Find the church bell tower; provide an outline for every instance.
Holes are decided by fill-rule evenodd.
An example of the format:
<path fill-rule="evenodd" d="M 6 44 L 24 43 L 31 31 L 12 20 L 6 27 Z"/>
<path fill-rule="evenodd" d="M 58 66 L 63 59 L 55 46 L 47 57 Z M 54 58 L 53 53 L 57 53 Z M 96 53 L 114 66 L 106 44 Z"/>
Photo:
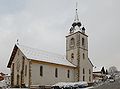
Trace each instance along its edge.
<path fill-rule="evenodd" d="M 66 37 L 66 59 L 77 67 L 76 68 L 75 72 L 76 70 L 75 74 L 76 72 L 75 77 L 75 81 L 86 81 L 88 78 L 87 74 L 86 74 L 88 69 L 89 72 L 89 69 L 88 64 L 87 66 L 89 60 L 88 59 L 88 37 L 85 32 L 85 28 L 81 23 L 79 20 L 78 16 L 77 7 L 76 10 L 75 18 L 69 31 L 69 33 Z"/>

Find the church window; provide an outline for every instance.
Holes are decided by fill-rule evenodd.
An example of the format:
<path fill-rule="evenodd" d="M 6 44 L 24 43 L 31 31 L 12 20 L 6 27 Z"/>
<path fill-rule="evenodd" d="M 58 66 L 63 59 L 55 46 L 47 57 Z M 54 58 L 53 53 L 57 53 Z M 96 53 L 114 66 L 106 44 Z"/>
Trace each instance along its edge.
<path fill-rule="evenodd" d="M 83 59 L 85 59 L 85 54 L 83 52 Z"/>
<path fill-rule="evenodd" d="M 55 76 L 57 79 L 58 75 L 58 68 L 55 68 Z"/>
<path fill-rule="evenodd" d="M 40 76 L 43 76 L 43 66 L 40 66 Z"/>
<path fill-rule="evenodd" d="M 27 74 L 27 65 L 25 65 L 25 77 Z"/>
<path fill-rule="evenodd" d="M 89 81 L 91 81 L 91 76 L 89 76 Z"/>
<path fill-rule="evenodd" d="M 86 45 L 85 44 L 85 41 L 83 37 L 82 39 L 82 46 Z"/>
<path fill-rule="evenodd" d="M 75 59 L 74 58 L 74 54 L 72 52 L 71 56 L 71 60 Z"/>
<path fill-rule="evenodd" d="M 70 47 L 73 48 L 75 44 L 75 39 L 73 38 L 71 38 L 70 43 Z"/>
<path fill-rule="evenodd" d="M 91 74 L 91 70 L 89 68 L 89 74 Z"/>
<path fill-rule="evenodd" d="M 83 76 L 83 81 L 85 81 L 85 76 Z"/>
<path fill-rule="evenodd" d="M 19 85 L 19 75 L 17 73 L 17 85 Z"/>
<path fill-rule="evenodd" d="M 68 70 L 67 73 L 67 78 L 71 77 L 70 76 L 70 70 Z"/>
<path fill-rule="evenodd" d="M 83 74 L 85 74 L 85 69 L 83 67 Z"/>

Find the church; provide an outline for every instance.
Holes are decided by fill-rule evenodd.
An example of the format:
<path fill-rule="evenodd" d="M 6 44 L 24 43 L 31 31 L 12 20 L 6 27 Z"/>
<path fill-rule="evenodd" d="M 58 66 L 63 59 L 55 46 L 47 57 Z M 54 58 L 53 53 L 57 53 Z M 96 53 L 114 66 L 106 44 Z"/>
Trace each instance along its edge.
<path fill-rule="evenodd" d="M 29 86 L 36 85 L 43 86 L 48 85 L 52 85 L 59 82 L 70 82 L 85 81 L 89 83 L 92 83 L 93 81 L 93 65 L 88 56 L 88 36 L 85 32 L 86 29 L 85 28 L 81 23 L 79 20 L 78 16 L 77 9 L 76 10 L 75 18 L 67 36 L 66 37 L 66 56 L 64 56 L 49 52 L 37 49 L 23 45 L 19 44 L 20 43 L 15 44 L 15 45 L 12 51 L 7 67 L 10 68 L 11 72 L 11 87 L 20 86 L 18 87 L 26 86 L 31 87 Z"/>

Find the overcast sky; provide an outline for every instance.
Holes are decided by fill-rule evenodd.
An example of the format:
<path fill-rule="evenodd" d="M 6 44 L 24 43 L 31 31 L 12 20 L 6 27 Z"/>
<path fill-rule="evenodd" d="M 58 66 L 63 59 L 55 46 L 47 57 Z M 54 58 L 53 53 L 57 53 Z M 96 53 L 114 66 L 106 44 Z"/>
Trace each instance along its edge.
<path fill-rule="evenodd" d="M 76 1 L 78 2 L 78 10 L 79 18 L 82 24 L 85 26 L 87 35 L 90 37 L 88 37 L 89 43 L 89 57 L 94 65 L 98 68 L 102 68 L 100 67 L 104 66 L 107 68 L 114 65 L 115 66 L 120 70 L 120 0 L 5 0 L 0 0 L 0 72 L 10 73 L 8 72 L 10 71 L 6 67 L 10 57 L 13 48 L 15 44 L 17 39 L 19 39 L 19 43 L 33 48 L 36 48 L 56 53 L 60 54 L 65 55 L 65 37 L 68 33 L 70 27 L 73 22 L 75 15 L 75 7 Z"/>

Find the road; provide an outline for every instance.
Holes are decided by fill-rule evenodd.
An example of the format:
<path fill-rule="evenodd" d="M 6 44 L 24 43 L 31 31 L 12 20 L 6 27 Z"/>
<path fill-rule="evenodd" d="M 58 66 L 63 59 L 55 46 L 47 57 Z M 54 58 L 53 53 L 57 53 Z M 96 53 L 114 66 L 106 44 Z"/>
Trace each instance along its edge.
<path fill-rule="evenodd" d="M 115 80 L 115 82 L 108 82 L 101 85 L 93 89 L 120 89 L 120 79 L 116 79 L 118 80 Z"/>

